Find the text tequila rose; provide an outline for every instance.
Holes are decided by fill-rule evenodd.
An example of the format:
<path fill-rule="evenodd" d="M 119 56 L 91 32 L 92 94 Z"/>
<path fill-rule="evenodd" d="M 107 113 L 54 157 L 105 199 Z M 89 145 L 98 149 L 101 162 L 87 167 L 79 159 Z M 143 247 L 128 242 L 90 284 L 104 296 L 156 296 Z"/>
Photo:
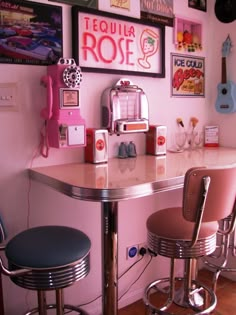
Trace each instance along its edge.
<path fill-rule="evenodd" d="M 83 20 L 83 24 L 84 30 L 82 34 L 81 42 L 82 56 L 83 61 L 92 60 L 96 62 L 102 62 L 108 64 L 115 62 L 119 64 L 134 65 L 135 59 L 134 61 L 135 28 L 131 23 L 125 23 L 102 18 L 93 18 L 85 16 Z"/>

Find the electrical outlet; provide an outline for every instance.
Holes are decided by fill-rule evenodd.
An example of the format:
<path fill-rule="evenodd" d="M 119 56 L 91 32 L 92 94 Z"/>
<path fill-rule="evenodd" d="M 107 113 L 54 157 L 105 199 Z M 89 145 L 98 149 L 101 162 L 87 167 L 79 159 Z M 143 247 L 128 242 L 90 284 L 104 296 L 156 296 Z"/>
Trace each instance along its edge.
<path fill-rule="evenodd" d="M 148 247 L 146 242 L 144 243 L 142 243 L 138 244 L 138 256 L 142 256 L 144 255 L 140 255 L 140 251 L 142 247 L 143 248 L 146 250 L 146 254 L 148 251 Z"/>
<path fill-rule="evenodd" d="M 137 258 L 139 254 L 139 249 L 138 245 L 133 245 L 126 248 L 126 257 L 128 260 L 131 259 Z"/>
<path fill-rule="evenodd" d="M 139 258 L 145 255 L 141 255 L 140 253 L 140 249 L 142 248 L 146 249 L 146 254 L 148 251 L 147 243 L 144 242 L 144 243 L 137 244 L 129 246 L 126 249 L 126 258 L 127 260 L 132 259 Z"/>

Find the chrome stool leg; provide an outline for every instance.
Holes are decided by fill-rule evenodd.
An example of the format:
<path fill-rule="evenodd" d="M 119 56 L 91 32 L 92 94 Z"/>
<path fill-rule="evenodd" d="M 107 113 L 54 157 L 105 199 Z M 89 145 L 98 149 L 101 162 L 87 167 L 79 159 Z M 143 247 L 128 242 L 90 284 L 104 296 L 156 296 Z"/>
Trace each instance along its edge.
<path fill-rule="evenodd" d="M 32 309 L 23 315 L 31 315 L 36 314 L 43 315 L 47 315 L 47 310 L 48 308 L 46 302 L 46 292 L 42 290 L 37 290 L 38 307 Z"/>
<path fill-rule="evenodd" d="M 56 315 L 63 315 L 64 313 L 64 301 L 63 290 L 61 289 L 57 289 L 56 292 L 56 308 L 57 310 Z"/>
<path fill-rule="evenodd" d="M 197 279 L 197 265 L 196 267 L 197 262 L 196 259 L 186 259 L 184 263 L 185 264 L 184 269 L 183 285 L 175 292 L 174 303 L 182 307 L 189 307 L 190 304 L 192 308 L 196 308 L 200 307 L 204 305 L 204 299 L 200 293 L 201 290 L 202 292 L 202 288 L 197 288 L 195 283 Z M 180 278 L 176 278 L 180 280 L 182 279 Z"/>
<path fill-rule="evenodd" d="M 45 291 L 41 290 L 39 290 L 37 291 L 38 301 L 38 309 L 39 315 L 47 315 L 47 311 L 46 296 Z"/>

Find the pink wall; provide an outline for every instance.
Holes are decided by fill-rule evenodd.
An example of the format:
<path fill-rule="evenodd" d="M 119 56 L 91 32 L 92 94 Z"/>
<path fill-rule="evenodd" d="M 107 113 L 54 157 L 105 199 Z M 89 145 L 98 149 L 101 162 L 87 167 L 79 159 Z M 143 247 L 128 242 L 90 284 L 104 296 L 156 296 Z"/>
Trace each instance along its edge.
<path fill-rule="evenodd" d="M 91 300 L 101 294 L 101 283 L 100 206 L 96 203 L 78 201 L 62 195 L 36 182 L 30 183 L 27 174 L 27 167 L 83 161 L 83 149 L 69 149 L 65 151 L 54 149 L 50 150 L 48 160 L 36 155 L 39 142 L 39 132 L 43 123 L 39 115 L 41 109 L 45 106 L 46 96 L 46 90 L 39 84 L 41 76 L 45 74 L 46 67 L 0 64 L 0 83 L 16 82 L 17 86 L 17 111 L 7 112 L 0 111 L 0 142 L 1 152 L 0 159 L 1 163 L 0 190 L 0 210 L 8 232 L 9 237 L 26 228 L 28 216 L 31 226 L 42 224 L 66 224 L 79 228 L 89 235 L 92 241 L 91 270 L 89 276 L 67 290 L 66 297 L 68 302 L 77 304 Z M 165 124 L 168 128 L 168 147 L 172 146 L 171 137 L 176 128 L 176 118 L 181 116 L 187 123 L 191 116 L 198 116 L 200 129 L 207 124 L 220 124 L 220 143 L 225 145 L 236 146 L 236 139 L 233 132 L 235 128 L 235 114 L 223 115 L 215 112 L 214 107 L 216 96 L 216 85 L 221 81 L 221 45 L 229 33 L 234 44 L 236 43 L 235 22 L 228 24 L 223 24 L 216 20 L 213 9 L 215 1 L 208 0 L 208 13 L 188 8 L 187 0 L 174 0 L 174 14 L 200 21 L 203 26 L 203 49 L 201 56 L 206 57 L 206 98 L 171 98 L 170 93 L 170 53 L 175 51 L 173 43 L 173 28 L 166 27 L 166 75 L 165 79 L 138 77 L 129 77 L 133 82 L 143 88 L 147 95 L 150 106 L 150 119 L 152 124 Z M 146 241 L 145 220 L 151 212 L 164 206 L 180 204 L 181 200 L 181 191 L 174 191 L 136 200 L 127 201 L 120 203 L 119 222 L 119 272 L 124 270 L 131 264 L 126 259 L 126 246 Z M 104 89 L 114 84 L 121 76 L 115 75 L 84 73 L 81 88 L 81 115 L 86 119 L 88 127 L 100 127 L 100 96 Z M 11 283 L 9 279 L 4 278 L 5 306 L 7 315 L 15 315 L 21 313 L 35 301 L 35 293 L 29 293 Z M 166 268 L 160 267 L 162 261 L 158 256 L 142 277 L 120 302 L 121 306 L 141 297 L 144 285 L 156 275 L 167 272 Z M 143 154 L 145 149 L 143 134 L 129 136 L 109 137 L 109 157 L 116 156 L 118 143 L 134 139 L 137 146 L 138 154 Z M 71 45 L 70 6 L 63 5 L 64 57 L 71 57 Z M 133 270 L 119 282 L 120 295 L 142 269 L 143 264 Z M 235 51 L 228 60 L 228 74 L 231 80 L 236 80 L 235 63 Z M 99 314 L 101 307 L 101 299 L 86 307 L 91 314 Z"/>

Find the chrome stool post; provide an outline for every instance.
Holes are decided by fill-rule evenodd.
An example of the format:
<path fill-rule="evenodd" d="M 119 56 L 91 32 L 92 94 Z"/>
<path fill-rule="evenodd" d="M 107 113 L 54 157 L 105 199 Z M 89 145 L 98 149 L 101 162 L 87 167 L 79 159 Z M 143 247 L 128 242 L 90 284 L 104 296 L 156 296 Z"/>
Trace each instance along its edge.
<path fill-rule="evenodd" d="M 62 289 L 57 289 L 56 292 L 56 299 L 57 311 L 57 315 L 63 315 L 64 313 L 64 298 Z"/>
<path fill-rule="evenodd" d="M 39 290 L 37 291 L 38 301 L 38 310 L 39 314 L 46 315 L 47 313 L 46 297 L 45 291 Z"/>

